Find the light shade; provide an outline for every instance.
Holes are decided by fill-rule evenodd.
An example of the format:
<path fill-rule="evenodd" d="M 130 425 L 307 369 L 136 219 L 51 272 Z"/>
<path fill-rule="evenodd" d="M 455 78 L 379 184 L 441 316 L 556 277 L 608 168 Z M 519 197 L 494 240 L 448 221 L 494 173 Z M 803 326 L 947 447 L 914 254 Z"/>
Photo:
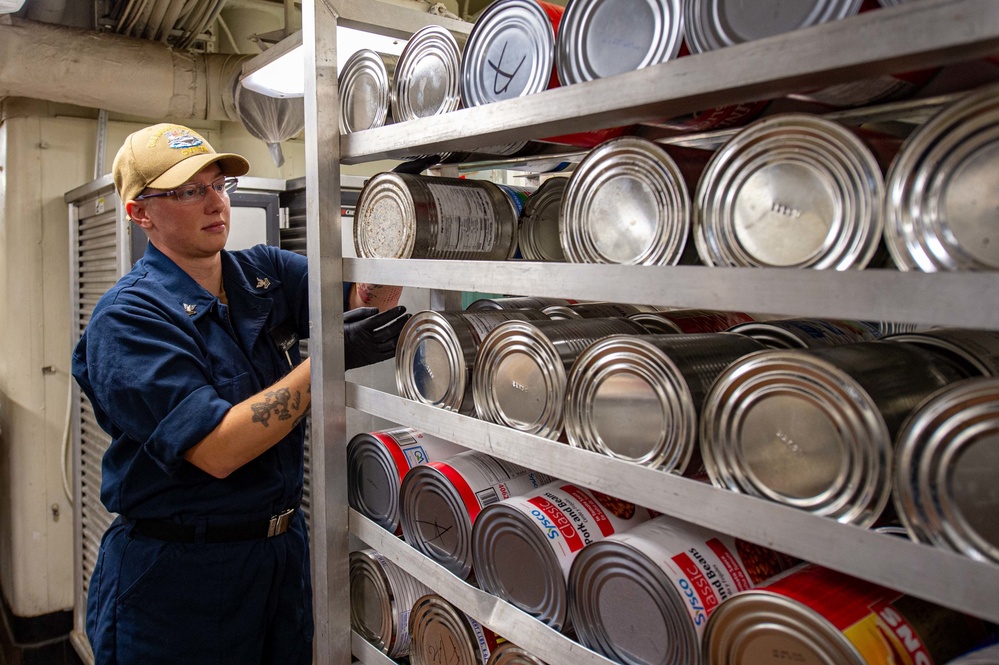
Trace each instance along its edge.
<path fill-rule="evenodd" d="M 7 14 L 14 13 L 20 10 L 24 4 L 24 0 L 0 0 L 0 14 Z"/>
<path fill-rule="evenodd" d="M 283 41 L 271 49 L 278 50 L 271 61 L 243 77 L 240 84 L 255 92 L 273 97 L 300 97 L 304 95 L 305 85 L 305 73 L 304 50 L 301 44 L 301 37 L 299 32 L 297 44 L 293 41 L 287 46 Z M 338 75 L 347 61 L 353 53 L 365 48 L 392 55 L 400 55 L 405 45 L 405 40 L 366 32 L 342 26 L 337 26 L 337 57 Z"/>

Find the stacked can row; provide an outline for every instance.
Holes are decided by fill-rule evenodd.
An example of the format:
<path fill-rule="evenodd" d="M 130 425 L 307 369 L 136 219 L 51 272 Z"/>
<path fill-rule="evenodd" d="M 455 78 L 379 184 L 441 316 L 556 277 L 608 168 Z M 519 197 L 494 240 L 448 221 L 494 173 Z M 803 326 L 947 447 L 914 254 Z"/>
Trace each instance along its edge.
<path fill-rule="evenodd" d="M 403 396 L 640 465 L 710 481 L 717 486 L 775 501 L 846 523 L 869 526 L 898 514 L 914 539 L 950 547 L 973 557 L 999 562 L 999 536 L 990 515 L 999 505 L 987 479 L 999 471 L 990 438 L 999 421 L 999 332 L 945 328 L 898 332 L 898 326 L 868 322 L 791 319 L 756 321 L 746 313 L 658 309 L 615 303 L 570 303 L 533 300 L 544 309 L 484 309 L 477 303 L 464 312 L 420 312 L 413 316 L 401 334 L 396 356 L 396 380 Z"/>
<path fill-rule="evenodd" d="M 887 663 L 884 653 L 907 654 L 906 663 L 944 663 L 993 637 L 983 622 L 912 597 L 814 565 L 803 564 L 777 552 L 646 509 L 470 450 L 394 472 L 402 475 L 397 527 L 410 545 L 461 578 L 502 599 L 605 656 L 625 664 L 683 665 L 695 663 L 756 665 L 764 647 L 798 653 L 812 662 L 864 665 Z M 411 638 L 397 634 L 408 624 L 414 646 L 409 657 L 416 663 L 430 662 L 418 644 L 421 634 L 460 636 L 449 652 L 468 656 L 453 662 L 486 665 L 497 642 L 493 634 L 469 617 L 436 603 L 428 614 L 426 598 L 409 613 L 409 602 L 426 589 L 411 579 L 395 592 L 382 580 L 386 562 L 368 552 L 351 554 L 352 616 L 357 631 L 394 657 Z M 373 447 L 391 441 L 410 449 L 416 433 L 402 428 L 358 435 L 349 445 L 349 459 L 376 454 Z M 364 494 L 368 478 L 353 475 L 353 488 Z M 352 503 L 363 508 L 352 489 Z"/>
<path fill-rule="evenodd" d="M 461 106 L 473 107 L 536 93 L 561 85 L 571 85 L 663 63 L 680 56 L 712 50 L 852 16 L 872 8 L 873 3 L 860 0 L 810 0 L 794 3 L 767 0 L 749 4 L 732 0 L 650 0 L 627 3 L 616 0 L 571 0 L 564 6 L 537 0 L 496 0 L 477 19 L 464 44 L 440 26 L 427 26 L 408 39 L 399 57 L 364 49 L 347 60 L 339 77 L 341 132 L 346 133 L 451 112 Z M 911 94 L 932 77 L 933 71 L 919 71 L 801 92 L 800 97 L 836 107 L 857 106 Z M 723 127 L 749 119 L 763 109 L 767 102 L 751 102 L 660 121 L 663 127 L 692 131 Z M 607 136 L 615 132 L 553 137 L 548 141 L 584 145 L 595 136 Z M 524 143 L 481 151 L 507 153 L 523 148 Z M 899 4 L 882 0 L 881 4 Z"/>
<path fill-rule="evenodd" d="M 855 130 L 815 115 L 793 113 L 770 116 L 742 129 L 715 152 L 662 145 L 630 135 L 603 142 L 586 155 L 569 178 L 550 178 L 534 193 L 477 181 L 382 172 L 368 181 L 361 193 L 354 222 L 354 247 L 360 257 L 503 260 L 517 256 L 531 260 L 644 265 L 670 265 L 699 262 L 709 266 L 847 269 L 893 265 L 904 271 L 989 270 L 999 269 L 999 237 L 993 242 L 994 189 L 999 141 L 999 88 L 990 87 L 952 102 L 903 142 Z"/>

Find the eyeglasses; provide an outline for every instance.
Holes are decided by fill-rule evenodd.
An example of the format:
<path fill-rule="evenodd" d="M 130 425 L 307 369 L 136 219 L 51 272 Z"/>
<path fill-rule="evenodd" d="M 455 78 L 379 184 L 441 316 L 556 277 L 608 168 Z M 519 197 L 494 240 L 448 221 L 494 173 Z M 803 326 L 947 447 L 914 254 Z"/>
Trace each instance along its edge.
<path fill-rule="evenodd" d="M 225 177 L 217 179 L 208 185 L 200 184 L 187 184 L 169 191 L 159 193 L 139 195 L 135 200 L 142 200 L 162 197 L 173 196 L 180 204 L 196 204 L 204 200 L 209 188 L 213 189 L 219 196 L 227 195 L 235 190 L 238 185 L 238 177 Z"/>

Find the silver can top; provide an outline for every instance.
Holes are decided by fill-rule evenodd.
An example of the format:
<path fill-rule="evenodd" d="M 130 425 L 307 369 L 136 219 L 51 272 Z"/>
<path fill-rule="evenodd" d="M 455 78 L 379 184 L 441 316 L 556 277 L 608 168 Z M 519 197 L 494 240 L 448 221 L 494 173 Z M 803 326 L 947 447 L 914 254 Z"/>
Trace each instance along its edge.
<path fill-rule="evenodd" d="M 372 258 L 408 258 L 412 256 L 416 240 L 416 206 L 409 188 L 401 173 L 382 172 L 367 180 L 360 194 L 356 208 L 353 232 L 355 251 L 359 257 Z"/>
<path fill-rule="evenodd" d="M 393 101 L 393 116 L 396 122 L 437 115 L 456 110 L 460 104 L 459 78 L 460 74 L 460 51 L 456 39 L 448 30 L 436 25 L 429 25 L 414 33 L 407 42 L 400 56 L 392 79 Z"/>
<path fill-rule="evenodd" d="M 570 262 L 651 265 L 675 265 L 680 259 L 687 241 L 690 219 L 689 194 L 679 167 L 664 149 L 649 141 L 635 137 L 621 137 L 603 143 L 588 153 L 574 172 L 564 193 L 560 215 L 560 238 L 565 255 Z"/>
<path fill-rule="evenodd" d="M 999 376 L 999 331 L 955 328 L 933 328 L 923 330 L 902 332 L 885 337 L 885 341 L 901 342 L 916 345 L 946 356 L 967 370 L 969 376 L 985 376 L 990 377 Z"/>
<path fill-rule="evenodd" d="M 442 659 L 442 645 L 447 645 L 447 665 L 485 665 L 488 661 L 489 649 L 480 647 L 479 638 L 486 629 L 441 596 L 431 593 L 416 599 L 409 616 L 409 629 L 413 639 L 408 660 L 414 665 L 439 665 Z"/>
<path fill-rule="evenodd" d="M 363 49 L 356 52 L 347 60 L 338 78 L 339 96 L 339 128 L 341 134 L 345 134 L 380 127 L 391 121 L 389 112 L 391 104 L 390 72 L 386 64 L 393 67 L 396 60 L 395 56 L 384 55 L 369 49 Z"/>
<path fill-rule="evenodd" d="M 520 216 L 519 245 L 522 256 L 525 260 L 559 262 L 565 261 L 565 255 L 559 239 L 559 214 L 561 203 L 568 181 L 566 177 L 556 177 L 545 181 L 528 199 Z"/>
<path fill-rule="evenodd" d="M 971 558 L 999 563 L 999 497 L 995 483 L 999 473 L 999 377 L 970 379 L 947 386 L 929 398 L 910 417 L 899 433 L 893 497 L 898 514 L 914 539 L 963 553 Z"/>
<path fill-rule="evenodd" d="M 875 322 L 813 319 L 779 319 L 770 321 L 757 321 L 738 324 L 728 329 L 731 332 L 749 336 L 759 341 L 768 347 L 777 349 L 814 348 L 864 341 L 872 341 L 882 337 L 879 324 Z"/>
<path fill-rule="evenodd" d="M 498 0 L 489 5 L 473 26 L 465 46 L 461 67 L 461 95 L 465 104 L 471 107 L 532 94 L 545 90 L 549 85 L 553 70 L 555 34 L 551 18 L 536 0 Z"/>
<path fill-rule="evenodd" d="M 740 267 L 790 267 L 840 270 L 867 266 L 877 251 L 883 230 L 882 201 L 884 190 L 882 172 L 873 154 L 858 137 L 837 123 L 807 114 L 785 114 L 754 122 L 727 142 L 711 159 L 699 182 L 693 208 L 694 238 L 700 258 L 706 265 Z"/>
<path fill-rule="evenodd" d="M 996 199 L 995 178 L 999 164 L 999 86 L 991 86 L 952 103 L 917 129 L 902 146 L 887 175 L 885 240 L 892 258 L 899 269 L 932 272 L 948 270 L 999 270 L 999 235 L 995 222 Z"/>
<path fill-rule="evenodd" d="M 687 0 L 684 9 L 684 18 L 687 46 L 693 54 L 759 39 L 852 16 L 859 12 L 864 0 L 756 0 L 749 2 L 742 0 Z"/>
<path fill-rule="evenodd" d="M 504 641 L 499 644 L 491 653 L 488 665 L 545 665 L 544 661 L 522 648 L 512 642 Z"/>
<path fill-rule="evenodd" d="M 683 39 L 681 0 L 571 0 L 567 5 L 560 25 L 556 48 L 556 64 L 560 81 L 564 86 L 640 69 L 670 60 L 677 56 Z"/>

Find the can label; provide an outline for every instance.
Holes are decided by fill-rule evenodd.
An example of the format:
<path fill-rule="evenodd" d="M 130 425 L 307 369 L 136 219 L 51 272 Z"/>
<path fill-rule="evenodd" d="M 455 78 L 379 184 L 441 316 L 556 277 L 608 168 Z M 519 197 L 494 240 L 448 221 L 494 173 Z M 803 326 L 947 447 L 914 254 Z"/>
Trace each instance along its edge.
<path fill-rule="evenodd" d="M 466 614 L 470 627 L 475 638 L 476 647 L 480 655 L 482 664 L 488 663 L 490 656 L 495 649 L 498 643 L 497 636 L 490 630 L 471 617 Z"/>
<path fill-rule="evenodd" d="M 466 455 L 456 458 L 451 458 L 450 463 L 445 461 L 433 462 L 429 465 L 439 471 L 453 486 L 458 493 L 472 523 L 485 506 L 528 492 L 552 481 L 551 477 L 487 455 Z"/>
<path fill-rule="evenodd" d="M 454 252 L 489 252 L 495 247 L 498 230 L 498 222 L 493 210 L 493 205 L 487 193 L 483 190 L 428 183 L 427 187 L 439 216 L 439 221 L 434 249 L 439 255 Z"/>
<path fill-rule="evenodd" d="M 464 448 L 456 444 L 433 437 L 429 437 L 415 430 L 374 431 L 370 433 L 383 444 L 386 450 L 390 455 L 398 471 L 400 483 L 410 468 L 419 464 L 423 464 L 462 452 Z"/>
<path fill-rule="evenodd" d="M 508 504 L 526 514 L 545 535 L 548 543 L 559 560 L 565 579 L 577 553 L 585 546 L 647 520 L 652 516 L 646 509 L 601 493 L 568 484 L 553 484 L 529 496 L 513 498 Z"/>

